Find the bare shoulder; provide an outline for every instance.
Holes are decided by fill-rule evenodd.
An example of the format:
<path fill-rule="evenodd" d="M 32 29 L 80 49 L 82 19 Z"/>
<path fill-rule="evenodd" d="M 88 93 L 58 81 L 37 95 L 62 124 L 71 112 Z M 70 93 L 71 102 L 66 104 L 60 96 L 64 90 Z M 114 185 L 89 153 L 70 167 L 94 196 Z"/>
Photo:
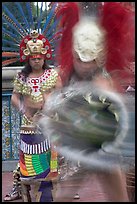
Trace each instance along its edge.
<path fill-rule="evenodd" d="M 114 91 L 114 87 L 113 80 L 110 78 L 106 78 L 102 76 L 98 76 L 94 81 L 94 84 L 98 87 L 106 90 L 113 91 Z"/>

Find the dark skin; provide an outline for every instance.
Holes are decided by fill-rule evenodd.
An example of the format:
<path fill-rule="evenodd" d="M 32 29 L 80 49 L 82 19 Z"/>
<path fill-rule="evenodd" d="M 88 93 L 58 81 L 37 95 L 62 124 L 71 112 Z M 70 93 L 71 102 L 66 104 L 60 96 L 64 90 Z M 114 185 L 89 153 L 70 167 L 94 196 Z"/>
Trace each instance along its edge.
<path fill-rule="evenodd" d="M 43 100 L 42 100 L 38 102 L 33 101 L 31 97 L 28 95 L 23 95 L 23 101 L 21 101 L 26 103 L 24 103 L 24 107 L 25 115 L 31 120 L 36 120 L 36 116 L 35 119 L 33 118 L 35 113 L 38 111 L 41 111 L 43 108 L 43 106 L 47 98 L 50 93 L 43 93 Z M 44 70 L 42 69 L 44 62 L 44 58 L 31 58 L 30 57 L 29 62 L 32 68 L 32 71 L 29 75 L 29 77 L 37 77 L 41 76 L 44 72 Z M 19 110 L 20 101 L 21 95 L 18 93 L 13 92 L 11 99 L 12 104 Z M 55 88 L 61 88 L 62 84 L 60 77 L 58 77 L 57 82 Z"/>

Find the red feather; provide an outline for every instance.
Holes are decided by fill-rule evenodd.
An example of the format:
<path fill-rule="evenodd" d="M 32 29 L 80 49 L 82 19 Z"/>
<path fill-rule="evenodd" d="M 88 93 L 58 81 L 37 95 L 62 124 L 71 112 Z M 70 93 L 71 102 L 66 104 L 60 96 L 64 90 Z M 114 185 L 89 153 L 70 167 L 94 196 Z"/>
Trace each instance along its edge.
<path fill-rule="evenodd" d="M 60 40 L 59 50 L 57 50 L 57 60 L 59 64 L 61 67 L 61 74 L 63 81 L 65 81 L 70 78 L 69 77 L 71 74 L 73 69 L 72 64 L 73 66 L 72 46 L 73 46 L 72 41 L 72 30 L 75 25 L 79 20 L 79 8 L 77 3 L 75 2 L 69 2 L 65 3 L 62 3 L 58 12 L 57 15 L 58 18 L 62 17 L 61 19 L 61 23 L 60 25 L 63 30 L 62 35 L 61 42 Z"/>
<path fill-rule="evenodd" d="M 102 15 L 101 22 L 107 33 L 106 37 L 107 55 L 106 69 L 110 72 L 117 70 L 124 70 L 127 66 L 129 62 L 131 59 L 131 54 L 135 55 L 134 54 L 134 37 L 135 33 L 134 22 L 134 12 L 126 8 L 123 4 L 116 2 L 106 2 L 103 7 L 102 10 Z"/>

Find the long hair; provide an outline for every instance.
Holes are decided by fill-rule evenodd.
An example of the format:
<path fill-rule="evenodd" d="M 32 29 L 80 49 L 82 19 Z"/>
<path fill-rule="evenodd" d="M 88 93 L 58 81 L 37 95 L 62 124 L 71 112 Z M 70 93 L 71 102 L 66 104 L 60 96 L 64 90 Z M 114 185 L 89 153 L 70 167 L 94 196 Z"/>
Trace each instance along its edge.
<path fill-rule="evenodd" d="M 32 71 L 32 67 L 30 66 L 29 61 L 28 61 L 25 66 L 20 73 L 21 75 L 22 73 L 25 77 L 26 79 Z M 47 64 L 45 59 L 44 62 L 42 69 L 45 70 L 50 68 Z"/>

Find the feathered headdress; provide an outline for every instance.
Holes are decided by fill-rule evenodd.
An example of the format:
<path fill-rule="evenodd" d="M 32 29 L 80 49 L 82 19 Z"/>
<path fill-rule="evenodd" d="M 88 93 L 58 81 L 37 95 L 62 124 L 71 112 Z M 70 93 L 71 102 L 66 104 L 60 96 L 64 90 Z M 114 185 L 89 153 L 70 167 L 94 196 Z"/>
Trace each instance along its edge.
<path fill-rule="evenodd" d="M 64 81 L 69 78 L 72 72 L 73 68 L 73 56 L 72 54 L 73 50 L 76 51 L 82 61 L 88 61 L 94 59 L 99 63 L 101 58 L 105 60 L 106 68 L 108 72 L 112 72 L 116 70 L 124 71 L 127 67 L 131 55 L 134 51 L 134 40 L 133 42 L 134 34 L 134 12 L 129 9 L 121 3 L 115 2 L 107 2 L 103 4 L 100 8 L 100 14 L 96 19 L 96 21 L 93 26 L 93 21 L 88 19 L 87 27 L 83 22 L 83 26 L 81 22 L 82 17 L 79 19 L 80 10 L 76 2 L 67 2 L 60 7 L 57 17 L 62 17 L 62 27 L 64 30 L 62 34 L 62 38 L 60 42 L 59 53 L 58 55 L 60 56 L 59 61 L 63 75 Z M 102 58 L 103 53 L 106 55 Z M 102 47 L 104 43 L 104 48 Z"/>
<path fill-rule="evenodd" d="M 104 3 L 104 6 L 102 7 L 101 22 L 102 25 L 106 31 L 106 38 L 107 56 L 106 67 L 108 71 L 112 71 L 117 69 L 122 70 L 124 70 L 127 65 L 128 60 L 129 61 L 134 50 L 134 37 L 135 33 L 134 26 L 134 12 L 121 3 L 112 2 L 110 3 Z"/>
<path fill-rule="evenodd" d="M 57 49 L 57 60 L 59 64 L 61 67 L 61 73 L 60 73 L 63 79 L 66 80 L 71 72 L 72 72 L 73 58 L 72 52 L 73 46 L 73 38 L 72 32 L 73 34 L 73 28 L 79 20 L 79 7 L 77 3 L 75 2 L 67 2 L 65 3 L 61 3 L 59 8 L 60 8 L 57 13 L 57 19 L 60 19 L 60 29 L 62 29 L 62 37 L 60 43 L 59 49 Z"/>
<path fill-rule="evenodd" d="M 43 10 L 44 6 L 44 2 L 41 2 L 41 7 L 36 13 L 36 9 L 33 2 L 8 2 L 8 4 L 3 2 L 2 5 L 2 21 L 3 19 L 2 26 L 2 66 L 6 66 L 20 60 L 22 62 L 27 61 L 29 57 L 39 56 L 43 55 L 46 60 L 51 59 L 51 55 L 54 56 L 52 52 L 54 49 L 55 43 L 58 39 L 60 33 L 55 31 L 58 24 L 58 20 L 55 20 L 55 18 L 58 8 L 57 2 L 52 3 L 51 9 L 47 10 Z M 11 7 L 8 5 L 11 4 Z"/>

